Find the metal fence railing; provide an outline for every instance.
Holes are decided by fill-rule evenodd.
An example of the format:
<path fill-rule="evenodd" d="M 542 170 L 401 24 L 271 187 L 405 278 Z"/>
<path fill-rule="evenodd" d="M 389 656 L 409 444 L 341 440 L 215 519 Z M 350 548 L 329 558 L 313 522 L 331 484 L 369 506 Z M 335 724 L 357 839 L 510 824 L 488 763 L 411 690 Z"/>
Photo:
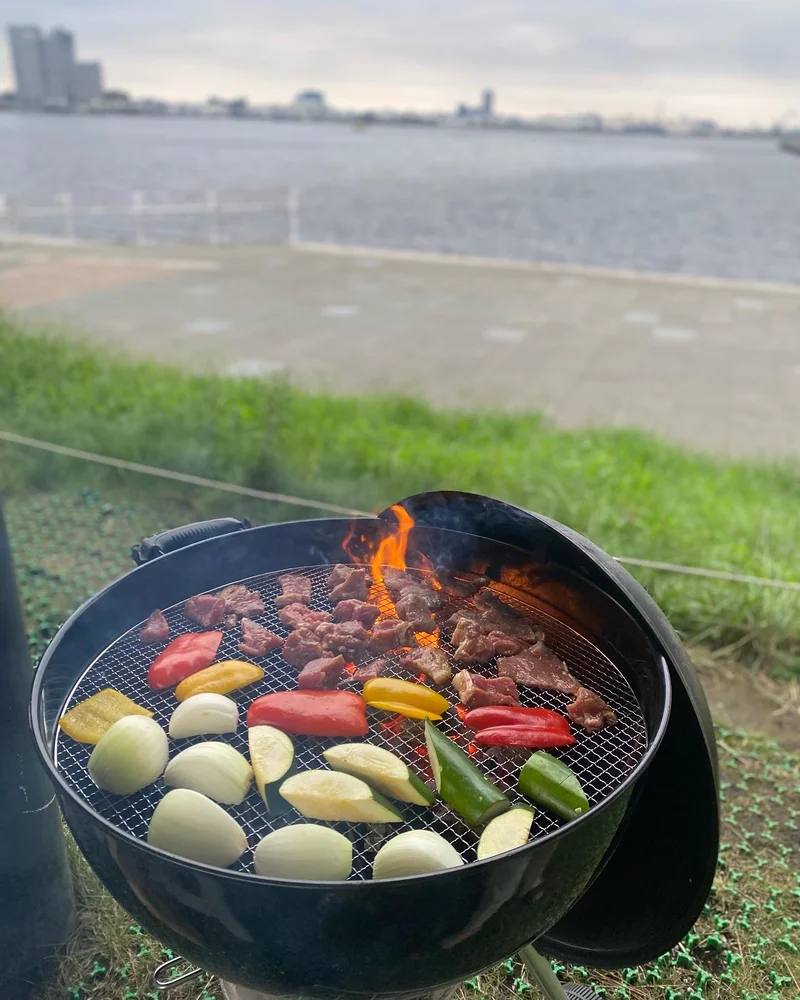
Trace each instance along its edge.
<path fill-rule="evenodd" d="M 32 204 L 22 199 L 0 194 L 0 235 L 11 238 L 31 236 L 59 238 L 67 242 L 82 240 L 133 244 L 143 246 L 166 242 L 219 244 L 224 243 L 260 242 L 298 244 L 300 237 L 298 192 L 294 185 L 245 195 L 211 189 L 195 197 L 183 196 L 178 200 L 166 200 L 142 191 L 133 191 L 126 200 L 114 203 L 94 204 L 82 202 L 70 192 L 57 193 L 49 204 Z"/>

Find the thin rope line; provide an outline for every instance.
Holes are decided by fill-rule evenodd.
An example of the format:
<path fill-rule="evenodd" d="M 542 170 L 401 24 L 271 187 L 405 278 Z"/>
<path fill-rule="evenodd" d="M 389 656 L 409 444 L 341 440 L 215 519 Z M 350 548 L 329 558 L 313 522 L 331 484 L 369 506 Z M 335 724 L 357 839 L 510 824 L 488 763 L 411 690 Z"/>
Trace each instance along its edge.
<path fill-rule="evenodd" d="M 663 571 L 708 578 L 729 582 L 748 584 L 795 591 L 800 591 L 800 582 L 785 581 L 735 573 L 649 560 L 632 557 L 620 557 L 614 556 L 615 560 L 620 563 Z"/>
<path fill-rule="evenodd" d="M 320 501 L 306 499 L 284 494 L 265 491 L 179 472 L 102 455 L 30 438 L 0 429 L 0 440 L 68 457 L 92 462 L 123 470 L 136 472 L 192 485 L 209 488 L 259 499 L 316 509 L 347 516 L 360 516 L 373 517 L 373 514 Z"/>
<path fill-rule="evenodd" d="M 239 485 L 178 472 L 84 451 L 0 430 L 0 439 L 11 443 L 129 471 L 240 495 L 351 516 L 374 517 L 373 513 L 293 496 L 254 489 Z M 800 582 L 785 581 L 742 574 L 637 558 L 614 556 L 615 560 L 620 563 L 655 570 L 737 583 L 795 591 L 800 591 Z"/>

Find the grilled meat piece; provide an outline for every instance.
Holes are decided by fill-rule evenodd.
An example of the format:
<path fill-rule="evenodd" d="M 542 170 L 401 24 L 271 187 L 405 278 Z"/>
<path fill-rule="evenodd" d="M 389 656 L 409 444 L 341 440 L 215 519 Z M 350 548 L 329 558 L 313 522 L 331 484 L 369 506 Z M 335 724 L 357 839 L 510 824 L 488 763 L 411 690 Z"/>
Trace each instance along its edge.
<path fill-rule="evenodd" d="M 298 676 L 298 688 L 303 689 L 324 689 L 335 688 L 345 671 L 345 659 L 340 655 L 333 657 L 322 658 L 310 661 L 303 667 Z"/>
<path fill-rule="evenodd" d="M 567 711 L 571 720 L 590 732 L 595 732 L 607 726 L 614 725 L 617 721 L 616 715 L 601 697 L 591 690 L 580 686 L 577 691 L 575 701 L 567 705 Z"/>
<path fill-rule="evenodd" d="M 517 638 L 526 643 L 534 643 L 544 639 L 544 633 L 526 620 L 506 618 L 495 612 L 479 611 L 471 609 L 461 609 L 453 614 L 447 621 L 448 626 L 456 627 L 461 620 L 468 620 L 474 622 L 480 629 L 482 633 L 487 635 L 493 631 L 501 631 L 507 636 Z"/>
<path fill-rule="evenodd" d="M 493 630 L 488 633 L 486 639 L 492 643 L 495 656 L 506 657 L 515 655 L 523 651 L 526 647 L 526 642 L 516 637 L 508 635 L 504 632 L 500 630 Z"/>
<path fill-rule="evenodd" d="M 420 589 L 414 587 L 405 589 L 400 597 L 396 602 L 395 607 L 398 617 L 411 623 L 415 632 L 432 633 L 436 628 L 436 623 L 432 615 L 427 602 Z"/>
<path fill-rule="evenodd" d="M 500 618 L 520 619 L 524 619 L 524 614 L 505 602 L 489 588 L 485 587 L 478 592 L 474 598 L 474 603 L 477 608 L 482 611 L 489 612 Z"/>
<path fill-rule="evenodd" d="M 233 584 L 224 588 L 215 595 L 224 599 L 226 612 L 235 614 L 240 617 L 249 617 L 256 614 L 262 614 L 265 609 L 263 600 L 257 591 L 249 590 L 244 584 Z"/>
<path fill-rule="evenodd" d="M 364 567 L 344 564 L 337 564 L 328 578 L 327 585 L 329 589 L 329 596 L 332 602 L 348 599 L 366 601 L 369 579 L 367 571 Z"/>
<path fill-rule="evenodd" d="M 441 607 L 443 600 L 439 592 L 433 589 L 430 581 L 405 571 L 388 567 L 383 570 L 383 580 L 386 588 L 394 601 L 398 601 L 409 592 L 415 593 L 420 602 L 424 602 L 429 611 L 436 611 Z"/>
<path fill-rule="evenodd" d="M 376 623 L 372 631 L 368 644 L 369 651 L 376 654 L 381 654 L 393 649 L 404 647 L 414 647 L 418 645 L 411 623 L 400 621 L 396 619 L 385 619 Z"/>
<path fill-rule="evenodd" d="M 399 665 L 403 668 L 415 673 L 421 672 L 431 679 L 436 685 L 442 685 L 449 682 L 452 677 L 452 670 L 446 653 L 441 648 L 423 646 L 402 655 L 399 660 Z"/>
<path fill-rule="evenodd" d="M 262 657 L 272 650 L 282 645 L 283 640 L 272 632 L 264 627 L 244 616 L 241 620 L 242 641 L 238 645 L 238 649 L 246 655 L 256 658 Z"/>
<path fill-rule="evenodd" d="M 308 625 L 300 625 L 288 636 L 283 645 L 282 655 L 286 662 L 299 669 L 313 660 L 322 658 L 326 655 L 326 651 L 315 631 L 315 627 Z"/>
<path fill-rule="evenodd" d="M 297 574 L 288 573 L 278 577 L 282 592 L 276 599 L 276 607 L 281 608 L 294 603 L 309 604 L 311 599 L 311 580 L 304 576 Z"/>
<path fill-rule="evenodd" d="M 384 567 L 381 571 L 384 585 L 391 596 L 395 600 L 400 597 L 404 589 L 410 586 L 418 586 L 423 585 L 420 577 L 402 570 L 390 567 Z"/>
<path fill-rule="evenodd" d="M 388 666 L 387 660 L 381 658 L 377 658 L 357 668 L 352 676 L 352 680 L 362 683 L 380 676 L 384 673 Z"/>
<path fill-rule="evenodd" d="M 143 644 L 147 644 L 164 641 L 169 638 L 169 626 L 166 619 L 160 610 L 156 609 L 150 614 L 145 625 L 140 631 L 138 635 L 139 642 Z"/>
<path fill-rule="evenodd" d="M 434 579 L 438 582 L 443 592 L 450 596 L 463 599 L 471 597 L 480 589 L 487 586 L 489 582 L 489 578 L 485 576 L 480 576 L 471 581 L 462 580 L 454 577 L 450 571 L 440 567 L 433 574 Z"/>
<path fill-rule="evenodd" d="M 283 623 L 292 627 L 297 627 L 302 624 L 315 625 L 324 622 L 330 622 L 332 617 L 330 612 L 322 611 L 315 611 L 309 608 L 306 604 L 300 603 L 294 603 L 281 608 L 278 612 L 278 617 Z"/>
<path fill-rule="evenodd" d="M 565 663 L 540 640 L 533 646 L 516 655 L 498 659 L 498 672 L 500 676 L 509 677 L 520 685 L 548 690 L 553 690 L 576 695 L 581 685 L 569 672 Z"/>
<path fill-rule="evenodd" d="M 232 612 L 226 614 L 221 624 L 224 629 L 234 628 L 238 622 L 238 618 L 236 614 Z"/>
<path fill-rule="evenodd" d="M 477 624 L 469 619 L 463 618 L 458 622 L 452 636 L 452 643 L 456 648 L 453 658 L 455 662 L 466 664 L 477 664 L 486 663 L 494 657 L 495 653 L 494 645 L 488 636 L 484 635 Z"/>
<path fill-rule="evenodd" d="M 358 621 L 367 629 L 371 629 L 380 613 L 380 608 L 376 605 L 352 599 L 340 601 L 334 609 L 333 616 L 336 621 Z"/>
<path fill-rule="evenodd" d="M 318 640 L 327 652 L 344 655 L 348 661 L 352 661 L 363 655 L 366 650 L 370 635 L 359 621 L 347 621 L 339 623 L 322 623 L 314 627 L 314 632 Z"/>
<path fill-rule="evenodd" d="M 469 709 L 491 705 L 502 705 L 506 706 L 519 705 L 519 694 L 515 683 L 508 677 L 486 678 L 479 674 L 463 669 L 452 678 L 452 685 L 459 694 L 461 703 Z"/>
<path fill-rule="evenodd" d="M 225 600 L 217 595 L 201 594 L 190 598 L 184 604 L 184 613 L 192 620 L 205 627 L 221 623 L 226 615 Z"/>

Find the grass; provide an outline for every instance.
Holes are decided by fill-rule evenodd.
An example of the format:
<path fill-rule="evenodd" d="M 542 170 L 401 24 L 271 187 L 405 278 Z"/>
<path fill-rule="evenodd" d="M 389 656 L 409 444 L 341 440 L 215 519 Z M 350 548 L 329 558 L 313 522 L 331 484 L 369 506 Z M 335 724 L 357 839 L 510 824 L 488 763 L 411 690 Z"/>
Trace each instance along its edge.
<path fill-rule="evenodd" d="M 437 411 L 425 404 L 397 396 L 348 398 L 306 394 L 281 381 L 237 380 L 189 374 L 148 363 L 131 363 L 84 345 L 26 329 L 0 317 L 0 427 L 76 447 L 259 488 L 287 492 L 364 509 L 379 509 L 406 495 L 430 489 L 453 488 L 493 495 L 547 514 L 583 532 L 612 553 L 792 580 L 800 580 L 800 531 L 798 525 L 800 470 L 796 465 L 736 462 L 693 453 L 632 430 L 561 431 L 534 414 L 513 415 Z M 727 649 L 778 674 L 800 672 L 800 594 L 634 570 L 688 641 Z M 66 481 L 90 482 L 133 498 L 158 495 L 189 513 L 248 513 L 258 521 L 298 515 L 298 511 L 246 504 L 229 496 L 158 486 L 157 482 L 6 446 L 1 453 L 0 482 L 7 490 L 47 489 Z"/>

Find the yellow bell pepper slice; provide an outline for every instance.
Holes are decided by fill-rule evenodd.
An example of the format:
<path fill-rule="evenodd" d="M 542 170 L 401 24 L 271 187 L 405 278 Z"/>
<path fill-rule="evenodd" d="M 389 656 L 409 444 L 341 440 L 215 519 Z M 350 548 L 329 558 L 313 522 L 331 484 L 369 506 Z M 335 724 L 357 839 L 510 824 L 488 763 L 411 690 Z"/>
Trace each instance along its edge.
<path fill-rule="evenodd" d="M 176 686 L 175 695 L 178 701 L 183 701 L 196 694 L 205 693 L 227 694 L 261 679 L 265 675 L 262 668 L 247 661 L 235 660 L 225 660 L 211 665 L 187 677 Z"/>
<path fill-rule="evenodd" d="M 408 716 L 419 718 L 438 717 L 450 707 L 449 702 L 442 695 L 430 688 L 418 683 L 392 678 L 379 678 L 368 680 L 364 686 L 363 697 L 368 706 L 378 702 L 396 705 L 404 705 L 410 708 L 418 709 L 431 714 L 427 716 L 423 715 Z"/>
<path fill-rule="evenodd" d="M 123 694 L 111 688 L 106 688 L 84 700 L 64 714 L 59 721 L 60 728 L 71 737 L 77 741 L 85 743 L 96 744 L 115 722 L 126 716 L 132 715 L 153 716 L 153 712 L 140 706 Z"/>
<path fill-rule="evenodd" d="M 427 719 L 433 721 L 437 721 L 441 720 L 442 716 L 425 709 L 408 705 L 400 702 L 384 702 L 369 702 L 369 707 L 402 715 L 409 718 L 420 719 Z"/>

